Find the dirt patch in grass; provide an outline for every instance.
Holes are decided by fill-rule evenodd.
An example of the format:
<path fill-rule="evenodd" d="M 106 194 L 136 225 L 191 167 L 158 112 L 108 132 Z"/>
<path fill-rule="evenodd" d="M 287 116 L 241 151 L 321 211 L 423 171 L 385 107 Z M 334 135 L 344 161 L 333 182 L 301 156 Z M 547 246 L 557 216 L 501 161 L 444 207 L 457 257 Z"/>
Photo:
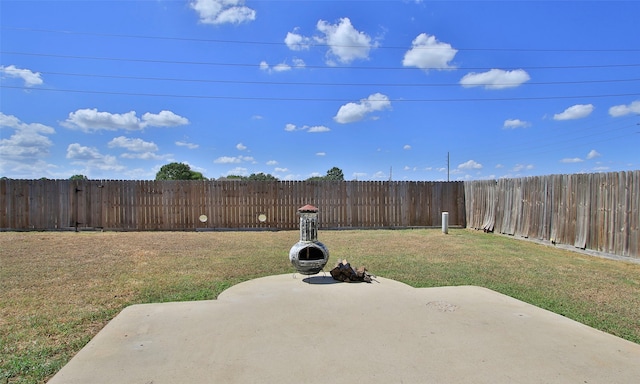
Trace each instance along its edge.
<path fill-rule="evenodd" d="M 126 306 L 137 303 L 213 299 L 226 288 L 239 282 L 262 276 L 294 272 L 288 261 L 288 250 L 298 239 L 297 231 L 273 232 L 106 232 L 56 233 L 52 232 L 0 233 L 0 383 L 42 383 L 54 374 L 111 319 Z M 322 231 L 319 238 L 330 250 L 329 268 L 338 258 L 347 259 L 355 265 L 366 265 L 372 273 L 419 287 L 455 285 L 476 285 L 490 288 L 640 344 L 640 265 L 597 258 L 551 247 L 469 230 L 453 230 L 446 236 L 438 230 L 371 230 L 367 231 Z"/>

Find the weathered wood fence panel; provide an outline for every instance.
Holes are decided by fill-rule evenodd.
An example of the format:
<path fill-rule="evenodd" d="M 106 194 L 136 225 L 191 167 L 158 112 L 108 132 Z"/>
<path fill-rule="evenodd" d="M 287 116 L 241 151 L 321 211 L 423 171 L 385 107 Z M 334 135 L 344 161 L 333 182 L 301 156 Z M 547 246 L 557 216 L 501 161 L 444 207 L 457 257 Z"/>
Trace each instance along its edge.
<path fill-rule="evenodd" d="M 573 245 L 578 248 L 595 250 L 628 257 L 640 258 L 639 242 L 640 236 L 640 171 L 627 172 L 544 176 L 513 179 L 488 180 L 465 182 L 466 220 L 468 227 L 528 238 L 550 241 L 557 243 Z"/>
<path fill-rule="evenodd" d="M 464 186 L 462 182 L 418 182 L 244 181 L 134 181 L 90 180 L 5 180 L 0 180 L 0 230 L 54 230 L 59 229 L 158 230 L 251 229 L 298 229 L 297 209 L 307 203 L 320 207 L 320 228 L 380 228 L 441 226 L 441 211 L 448 211 L 451 225 L 465 226 Z M 266 220 L 260 221 L 261 214 Z"/>
<path fill-rule="evenodd" d="M 441 212 L 448 211 L 450 224 L 570 245 L 625 256 L 640 257 L 640 171 L 627 172 L 544 176 L 515 179 L 486 180 L 466 182 L 373 182 L 233 181 L 112 181 L 90 180 L 0 180 L 0 230 L 49 230 L 72 229 L 144 230 L 263 229 L 298 229 L 297 208 L 309 203 L 320 207 L 320 228 L 391 228 L 441 226 Z M 259 220 L 260 214 L 267 218 L 264 222 Z"/>

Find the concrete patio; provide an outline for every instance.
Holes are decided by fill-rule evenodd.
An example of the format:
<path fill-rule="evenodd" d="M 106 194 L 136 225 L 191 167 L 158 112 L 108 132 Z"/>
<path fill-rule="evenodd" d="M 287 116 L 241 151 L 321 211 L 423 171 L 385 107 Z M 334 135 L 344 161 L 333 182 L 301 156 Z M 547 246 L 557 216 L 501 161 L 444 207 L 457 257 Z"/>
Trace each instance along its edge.
<path fill-rule="evenodd" d="M 634 383 L 640 379 L 640 345 L 607 334 L 561 316 L 484 288 L 469 286 L 418 289 L 383 277 L 372 283 L 337 283 L 328 275 L 307 276 L 287 274 L 265 277 L 238 284 L 223 292 L 217 300 L 137 305 L 125 308 L 48 383 L 154 383 L 491 383 Z"/>

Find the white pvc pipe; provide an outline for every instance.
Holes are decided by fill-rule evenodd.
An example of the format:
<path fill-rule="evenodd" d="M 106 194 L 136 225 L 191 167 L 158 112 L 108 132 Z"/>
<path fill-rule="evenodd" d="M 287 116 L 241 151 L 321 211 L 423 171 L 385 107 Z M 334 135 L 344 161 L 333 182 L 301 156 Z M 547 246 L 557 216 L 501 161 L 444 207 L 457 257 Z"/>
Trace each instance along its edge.
<path fill-rule="evenodd" d="M 449 213 L 447 212 L 442 212 L 442 231 L 444 234 L 448 234 L 449 217 Z"/>

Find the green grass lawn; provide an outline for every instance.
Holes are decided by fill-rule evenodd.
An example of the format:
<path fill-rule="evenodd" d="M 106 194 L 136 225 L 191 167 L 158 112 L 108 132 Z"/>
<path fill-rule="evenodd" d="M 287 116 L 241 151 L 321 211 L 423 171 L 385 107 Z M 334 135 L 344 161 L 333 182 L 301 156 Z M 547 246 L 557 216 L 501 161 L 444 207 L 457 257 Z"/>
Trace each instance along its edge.
<path fill-rule="evenodd" d="M 56 233 L 52 232 L 0 233 L 0 383 L 41 383 L 51 377 L 111 319 L 126 306 L 139 303 L 211 299 L 230 286 L 255 277 L 294 272 L 288 260 L 288 250 L 300 239 L 296 231 L 276 232 L 112 232 Z M 327 270 L 339 259 L 347 259 L 355 266 L 366 265 L 371 273 L 419 287 L 470 285 L 486 287 L 579 321 L 593 327 L 640 344 L 640 264 L 599 258 L 497 235 L 463 229 L 451 230 L 447 236 L 434 229 L 413 230 L 321 231 L 318 238 L 329 248 L 331 256 Z"/>

